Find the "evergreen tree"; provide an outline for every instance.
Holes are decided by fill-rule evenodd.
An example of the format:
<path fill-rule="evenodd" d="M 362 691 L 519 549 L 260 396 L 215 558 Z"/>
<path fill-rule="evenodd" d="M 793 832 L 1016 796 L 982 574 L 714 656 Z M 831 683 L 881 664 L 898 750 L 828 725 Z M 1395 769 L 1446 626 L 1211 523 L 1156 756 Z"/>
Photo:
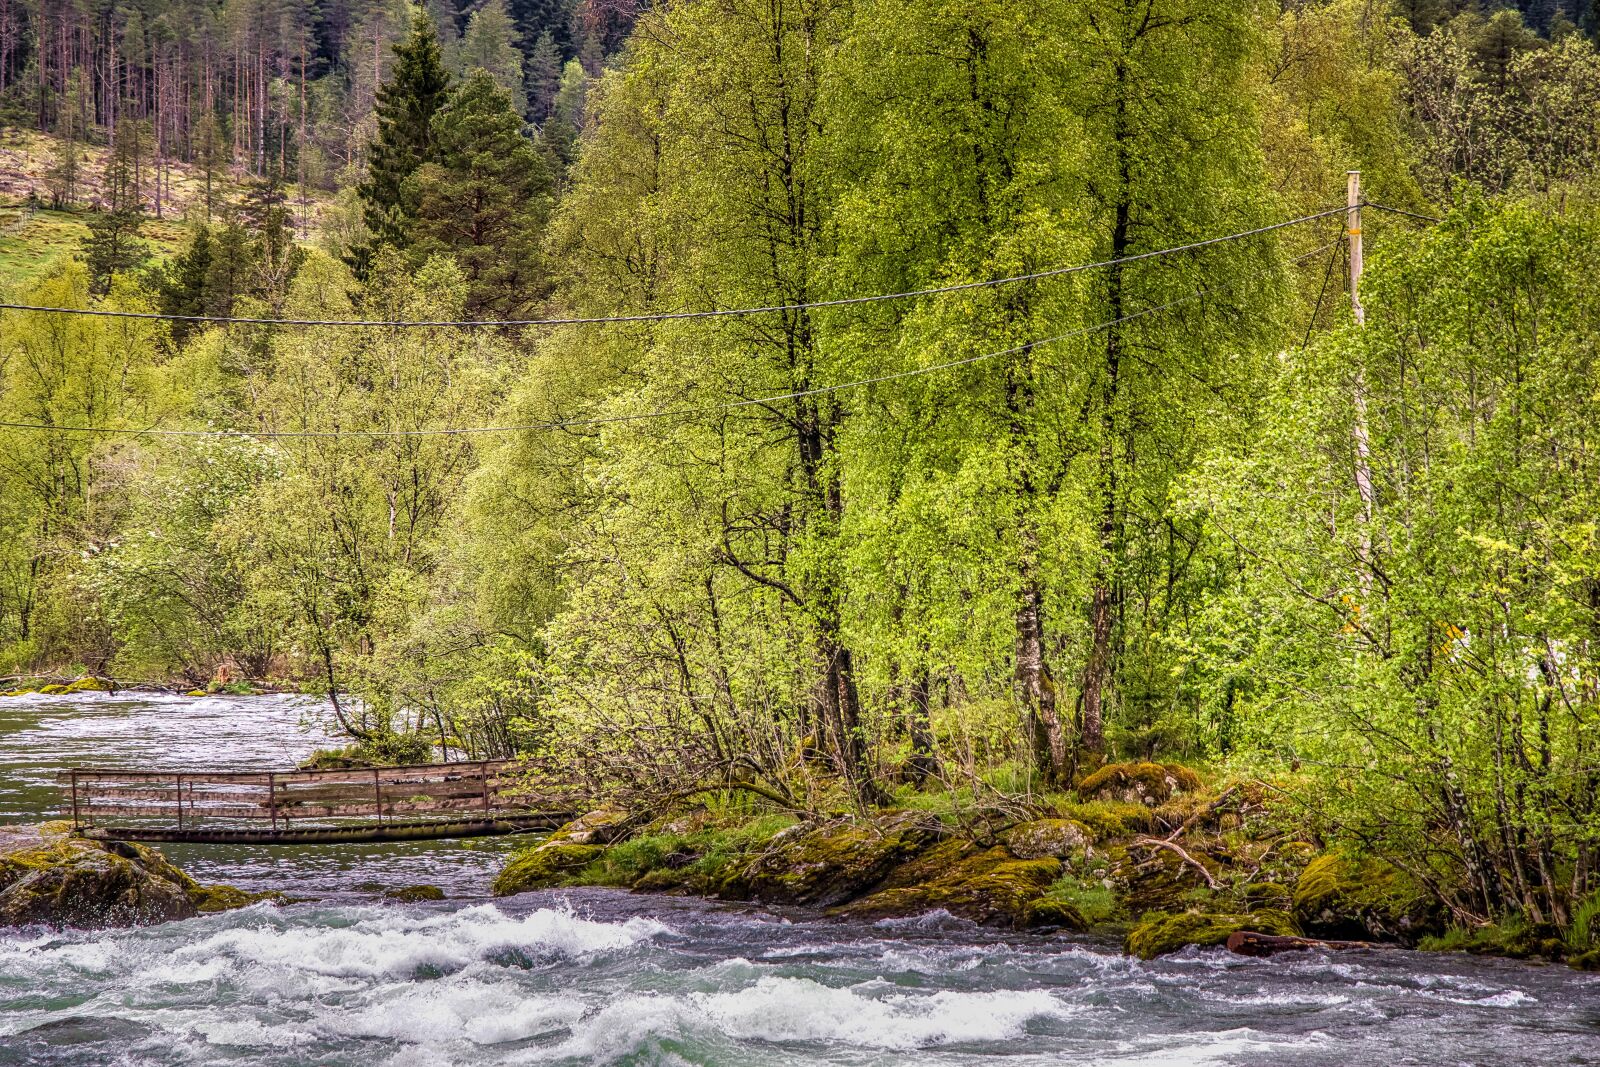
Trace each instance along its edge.
<path fill-rule="evenodd" d="M 544 159 L 521 131 L 522 121 L 511 94 L 482 69 L 473 71 L 433 119 L 435 161 L 424 165 L 408 183 L 408 195 L 416 205 L 411 250 L 418 265 L 433 253 L 455 255 L 468 281 L 467 310 L 473 315 L 507 317 L 530 306 L 538 282 L 539 243 L 551 202 L 552 181 Z"/>
<path fill-rule="evenodd" d="M 170 315 L 204 315 L 208 313 L 207 291 L 206 287 L 213 257 L 213 240 L 210 227 L 203 225 L 197 228 L 187 248 L 159 271 L 154 282 L 161 312 Z M 175 320 L 171 325 L 171 339 L 178 344 L 195 329 L 195 324 Z"/>
<path fill-rule="evenodd" d="M 433 22 L 426 10 L 419 9 L 414 13 L 410 35 L 395 47 L 396 61 L 389 81 L 380 88 L 376 105 L 378 134 L 369 151 L 368 178 L 358 187 L 363 203 L 363 217 L 371 236 L 369 245 L 357 252 L 355 266 L 363 273 L 376 247 L 387 243 L 402 248 L 408 243 L 407 220 L 411 213 L 406 194 L 406 180 L 429 158 L 432 146 L 432 119 L 446 97 L 449 84 Z"/>
<path fill-rule="evenodd" d="M 90 233 L 81 246 L 88 269 L 91 291 L 100 295 L 108 291 L 113 275 L 136 268 L 148 258 L 149 252 L 139 236 L 142 220 L 138 196 L 138 171 L 143 149 L 140 122 L 125 121 L 118 124 L 112 155 L 105 176 L 106 205 L 104 210 L 91 216 L 87 222 Z"/>
<path fill-rule="evenodd" d="M 540 36 L 548 34 L 562 59 L 572 56 L 571 19 L 572 5 L 570 0 L 510 0 L 509 12 L 524 41 L 537 41 Z"/>
<path fill-rule="evenodd" d="M 534 123 L 544 123 L 552 113 L 556 96 L 560 88 L 562 69 L 560 52 L 552 35 L 548 31 L 539 35 L 528 57 L 525 92 L 528 105 L 528 115 Z"/>
<path fill-rule="evenodd" d="M 498 85 L 512 95 L 518 114 L 526 114 L 527 100 L 524 94 L 523 58 L 515 43 L 516 29 L 507 11 L 504 0 L 490 0 L 472 15 L 458 49 L 459 72 L 463 77 L 476 69 L 486 71 Z"/>

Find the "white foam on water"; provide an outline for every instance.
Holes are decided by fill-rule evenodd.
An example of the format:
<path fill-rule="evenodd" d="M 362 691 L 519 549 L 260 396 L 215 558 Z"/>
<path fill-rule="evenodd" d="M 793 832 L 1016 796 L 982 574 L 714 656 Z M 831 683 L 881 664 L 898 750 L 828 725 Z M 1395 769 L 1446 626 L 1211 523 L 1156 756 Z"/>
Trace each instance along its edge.
<path fill-rule="evenodd" d="M 238 969 L 260 968 L 291 983 L 282 992 L 294 995 L 319 978 L 364 980 L 409 977 L 422 968 L 452 971 L 507 951 L 570 957 L 623 949 L 671 930 L 655 920 L 636 917 L 617 924 L 584 919 L 567 909 L 542 909 L 521 917 L 508 916 L 493 904 L 484 904 L 446 913 L 421 914 L 401 909 L 363 908 L 368 917 L 346 926 L 272 925 L 227 928 L 179 948 L 174 954 L 179 963 L 203 964 L 223 956 Z"/>
<path fill-rule="evenodd" d="M 552 1057 L 604 1062 L 632 1053 L 653 1038 L 710 1032 L 738 1041 L 819 1043 L 904 1051 L 940 1045 L 1000 1041 L 1021 1036 L 1032 1019 L 1064 1019 L 1072 1010 L 1045 991 L 941 992 L 926 994 L 863 995 L 884 982 L 839 989 L 808 979 L 767 976 L 742 989 L 677 996 L 632 996 L 611 1002 L 577 1026 L 571 1039 L 551 1052 Z"/>
<path fill-rule="evenodd" d="M 585 1011 L 581 1001 L 571 998 L 539 996 L 508 985 L 467 979 L 414 985 L 385 985 L 364 996 L 360 1005 L 319 1018 L 317 1025 L 322 1031 L 339 1036 L 394 1039 L 412 1044 L 433 1046 L 464 1041 L 477 1046 L 519 1041 L 574 1025 Z"/>

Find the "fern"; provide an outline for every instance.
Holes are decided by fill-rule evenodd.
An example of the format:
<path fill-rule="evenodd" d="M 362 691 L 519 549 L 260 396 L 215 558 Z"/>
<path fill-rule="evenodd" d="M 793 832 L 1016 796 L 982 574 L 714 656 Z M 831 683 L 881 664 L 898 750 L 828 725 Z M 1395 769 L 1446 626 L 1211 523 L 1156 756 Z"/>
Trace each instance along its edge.
<path fill-rule="evenodd" d="M 1571 922 L 1566 934 L 1566 940 L 1569 948 L 1575 953 L 1585 952 L 1593 947 L 1600 947 L 1600 890 L 1597 890 L 1573 910 Z"/>

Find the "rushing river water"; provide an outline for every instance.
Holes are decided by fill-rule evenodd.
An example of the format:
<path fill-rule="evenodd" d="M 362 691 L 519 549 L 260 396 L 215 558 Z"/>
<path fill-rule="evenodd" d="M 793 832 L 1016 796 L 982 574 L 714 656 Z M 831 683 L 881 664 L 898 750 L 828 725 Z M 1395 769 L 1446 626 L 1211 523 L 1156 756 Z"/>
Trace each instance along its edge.
<path fill-rule="evenodd" d="M 1191 951 L 1150 964 L 1128 959 L 1103 942 L 999 934 L 939 915 L 865 926 L 608 891 L 547 892 L 492 902 L 485 894 L 506 841 L 257 849 L 199 845 L 165 850 L 202 880 L 281 889 L 317 900 L 281 908 L 265 906 L 132 931 L 0 931 L 0 1064 L 212 1064 L 427 1067 L 450 1064 L 959 1065 L 1131 1064 L 1478 1065 L 1600 1064 L 1600 980 L 1561 968 L 1398 951 L 1293 954 L 1266 961 Z M 0 822 L 36 819 L 56 800 L 50 776 L 67 765 L 288 767 L 317 743 L 303 709 L 287 698 L 128 699 L 80 696 L 0 699 Z M 451 899 L 412 906 L 378 900 L 382 888 L 421 882 L 442 886 Z"/>

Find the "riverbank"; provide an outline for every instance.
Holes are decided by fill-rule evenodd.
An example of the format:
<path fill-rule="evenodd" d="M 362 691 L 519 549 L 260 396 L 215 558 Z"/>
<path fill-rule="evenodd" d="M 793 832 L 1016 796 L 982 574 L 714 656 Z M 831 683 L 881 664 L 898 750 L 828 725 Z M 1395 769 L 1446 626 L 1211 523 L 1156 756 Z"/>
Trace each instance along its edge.
<path fill-rule="evenodd" d="M 930 798 L 907 796 L 902 807 L 802 819 L 792 814 L 736 812 L 694 805 L 651 818 L 620 811 L 597 811 L 513 856 L 493 884 L 498 897 L 549 888 L 592 886 L 817 909 L 830 918 L 866 921 L 942 913 L 987 926 L 1044 933 L 1095 933 L 1119 939 L 1129 953 L 1148 960 L 1191 946 L 1221 946 L 1241 930 L 1269 936 L 1241 946 L 1259 954 L 1323 944 L 1437 949 L 1566 963 L 1579 970 L 1600 970 L 1600 949 L 1564 941 L 1560 932 L 1510 917 L 1498 924 L 1467 929 L 1452 924 L 1446 911 L 1405 872 L 1376 858 L 1329 845 L 1298 828 L 1262 783 L 1234 782 L 1207 789 L 1194 772 L 1177 764 L 1113 764 L 1083 780 L 1074 795 L 1012 801 L 985 808 L 914 806 Z"/>

